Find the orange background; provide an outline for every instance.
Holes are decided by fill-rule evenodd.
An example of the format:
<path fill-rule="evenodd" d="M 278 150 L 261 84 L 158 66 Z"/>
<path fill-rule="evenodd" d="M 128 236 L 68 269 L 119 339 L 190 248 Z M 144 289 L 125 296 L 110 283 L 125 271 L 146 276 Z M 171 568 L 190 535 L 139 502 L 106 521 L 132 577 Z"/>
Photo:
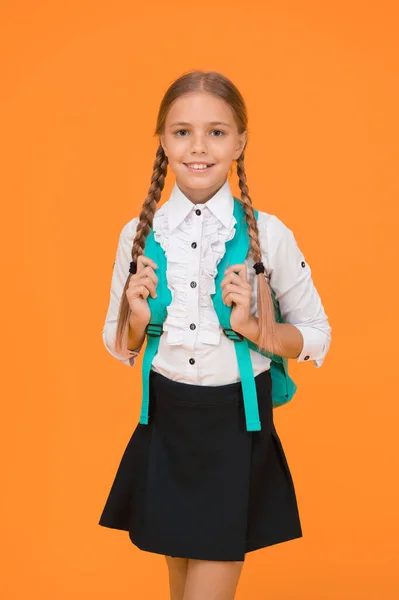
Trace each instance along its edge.
<path fill-rule="evenodd" d="M 141 357 L 134 369 L 127 368 L 107 353 L 101 339 L 117 242 L 121 227 L 138 213 L 149 188 L 157 141 L 152 135 L 159 103 L 171 80 L 193 68 L 222 71 L 236 83 L 247 102 L 250 121 L 246 158 L 249 189 L 255 208 L 275 214 L 291 228 L 312 269 L 314 279 L 333 329 L 332 345 L 322 369 L 290 360 L 290 372 L 299 389 L 292 402 L 274 415 L 296 486 L 304 537 L 247 554 L 236 599 L 311 600 L 393 600 L 399 596 L 397 573 L 398 519 L 398 391 L 397 378 L 398 308 L 396 279 L 398 252 L 398 13 L 395 2 L 284 2 L 205 3 L 49 2 L 3 1 L 1 25 L 2 236 L 3 326 L 2 479 L 1 506 L 2 552 L 1 598 L 34 600 L 168 598 L 166 559 L 135 548 L 125 532 L 101 528 L 97 523 L 121 456 L 139 417 L 141 393 Z M 174 180 L 170 172 L 162 199 L 167 199 Z M 235 179 L 230 182 L 236 196 L 239 192 Z"/>

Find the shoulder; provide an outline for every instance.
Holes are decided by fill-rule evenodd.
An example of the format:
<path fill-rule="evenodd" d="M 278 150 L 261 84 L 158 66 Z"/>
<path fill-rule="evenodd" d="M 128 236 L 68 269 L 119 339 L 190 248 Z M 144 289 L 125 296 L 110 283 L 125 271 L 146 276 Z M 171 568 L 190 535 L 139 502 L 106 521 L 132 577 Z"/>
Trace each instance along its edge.
<path fill-rule="evenodd" d="M 120 243 L 127 243 L 131 245 L 133 244 L 133 240 L 137 230 L 137 226 L 139 221 L 139 217 L 137 216 L 132 219 L 124 224 L 120 232 L 119 239 Z"/>
<path fill-rule="evenodd" d="M 279 218 L 277 215 L 258 210 L 258 216 L 257 225 L 258 223 L 259 240 L 263 250 L 266 252 L 267 248 L 274 248 L 284 241 L 294 237 L 293 231 L 289 227 L 286 222 Z"/>
<path fill-rule="evenodd" d="M 122 228 L 120 235 L 120 239 L 128 241 L 132 243 L 136 233 L 139 220 L 139 216 L 136 216 L 125 224 Z M 154 230 L 159 230 L 164 228 L 165 226 L 166 219 L 164 218 L 166 214 L 166 209 L 167 203 L 164 203 L 162 206 L 158 207 L 154 214 L 153 221 L 153 226 Z"/>
<path fill-rule="evenodd" d="M 287 223 L 276 215 L 262 211 L 258 211 L 258 228 L 260 249 L 263 261 L 269 274 L 289 262 L 296 260 L 302 262 L 304 258 L 302 253 L 298 246 L 296 239 L 292 230 Z"/>

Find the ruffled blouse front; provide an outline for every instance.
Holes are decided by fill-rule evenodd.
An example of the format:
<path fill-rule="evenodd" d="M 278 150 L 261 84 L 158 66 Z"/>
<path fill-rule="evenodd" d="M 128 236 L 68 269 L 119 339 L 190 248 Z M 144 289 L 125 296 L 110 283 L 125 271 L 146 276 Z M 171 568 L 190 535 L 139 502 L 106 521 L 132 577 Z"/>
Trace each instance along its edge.
<path fill-rule="evenodd" d="M 199 324 L 197 340 L 209 344 L 218 345 L 220 341 L 220 324 L 212 301 L 211 294 L 215 293 L 215 277 L 217 273 L 217 267 L 225 252 L 225 244 L 234 237 L 236 220 L 233 213 L 228 227 L 224 226 L 222 222 L 215 216 L 207 206 L 200 205 L 203 213 L 202 228 L 195 213 L 195 205 L 179 226 L 170 231 L 168 215 L 168 204 L 166 203 L 156 211 L 153 221 L 153 227 L 155 240 L 160 243 L 167 257 L 167 283 L 172 295 L 172 300 L 167 309 L 167 315 L 164 325 L 164 329 L 167 333 L 167 343 L 171 345 L 183 344 L 189 327 L 188 305 L 193 298 L 189 280 L 193 277 L 191 243 L 195 240 L 199 240 L 200 252 L 197 274 L 199 281 L 198 290 Z"/>
<path fill-rule="evenodd" d="M 163 326 L 165 333 L 160 337 L 158 350 L 150 368 L 173 380 L 198 385 L 224 385 L 240 380 L 235 344 L 222 332 L 213 303 L 212 295 L 215 291 L 215 279 L 219 263 L 225 253 L 227 242 L 235 236 L 234 198 L 227 179 L 225 183 L 206 203 L 196 204 L 190 201 L 176 183 L 169 199 L 155 212 L 152 224 L 156 241 L 160 243 L 167 257 L 167 284 L 172 296 Z M 321 366 L 330 346 L 331 330 L 324 308 L 311 276 L 311 269 L 292 232 L 277 216 L 258 210 L 258 226 L 261 254 L 270 284 L 276 295 L 283 318 L 301 332 L 304 343 L 297 362 L 312 361 L 317 368 Z M 126 224 L 121 231 L 113 270 L 109 304 L 103 329 L 103 339 L 106 347 L 112 355 L 126 365 L 134 366 L 141 348 L 117 353 L 115 347 L 119 308 L 132 256 L 132 248 L 139 220 L 136 216 Z M 253 269 L 254 259 L 248 255 L 245 261 L 248 281 L 252 289 L 250 314 L 257 318 L 257 277 Z M 255 376 L 269 368 L 271 359 L 251 349 L 250 353 Z"/>

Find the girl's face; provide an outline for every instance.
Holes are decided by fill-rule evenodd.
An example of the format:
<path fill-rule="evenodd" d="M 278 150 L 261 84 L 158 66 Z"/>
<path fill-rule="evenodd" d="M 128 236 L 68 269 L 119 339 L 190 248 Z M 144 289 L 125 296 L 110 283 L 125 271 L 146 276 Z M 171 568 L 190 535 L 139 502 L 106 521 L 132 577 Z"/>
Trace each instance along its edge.
<path fill-rule="evenodd" d="M 191 92 L 179 98 L 173 103 L 166 118 L 164 134 L 160 135 L 160 139 L 171 169 L 176 177 L 176 183 L 184 194 L 194 203 L 202 203 L 211 198 L 226 181 L 232 162 L 239 157 L 245 145 L 247 138 L 247 132 L 238 135 L 237 127 L 230 106 L 221 99 L 205 92 Z M 201 166 L 202 162 L 213 166 L 200 170 L 195 170 L 186 165 L 191 164 Z"/>

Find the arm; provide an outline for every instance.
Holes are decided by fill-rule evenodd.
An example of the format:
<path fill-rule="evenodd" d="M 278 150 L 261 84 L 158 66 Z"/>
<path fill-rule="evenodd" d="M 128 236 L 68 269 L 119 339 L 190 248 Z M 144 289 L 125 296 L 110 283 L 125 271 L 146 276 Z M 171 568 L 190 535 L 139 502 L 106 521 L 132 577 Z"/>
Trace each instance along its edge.
<path fill-rule="evenodd" d="M 124 286 L 129 273 L 129 269 L 131 258 L 131 251 L 138 222 L 138 216 L 125 225 L 120 233 L 113 271 L 111 285 L 109 303 L 102 332 L 103 343 L 110 354 L 124 364 L 128 366 L 134 366 L 144 340 L 144 333 L 145 325 L 142 326 L 131 318 L 129 329 L 129 339 L 128 348 L 134 348 L 121 355 L 115 352 L 115 342 L 118 311 Z"/>
<path fill-rule="evenodd" d="M 300 330 L 296 327 L 288 323 L 276 323 L 277 334 L 279 335 L 283 350 L 281 355 L 286 358 L 298 358 L 304 346 L 304 339 Z M 258 321 L 257 317 L 250 316 L 249 327 L 244 331 L 238 332 L 257 345 L 257 339 L 259 334 Z"/>
<path fill-rule="evenodd" d="M 284 349 L 284 356 L 297 359 L 297 362 L 313 362 L 315 367 L 321 366 L 329 349 L 331 341 L 331 328 L 319 295 L 312 280 L 310 267 L 298 246 L 292 231 L 275 215 L 270 215 L 266 218 L 261 212 L 259 224 L 259 233 L 261 240 L 263 262 L 267 265 L 270 278 L 270 284 L 276 295 L 276 299 L 279 303 L 281 314 L 286 323 L 276 323 Z M 256 334 L 253 323 L 252 330 Z"/>
<path fill-rule="evenodd" d="M 140 321 L 135 318 L 133 313 L 130 318 L 129 324 L 128 341 L 128 347 L 129 351 L 138 352 L 141 348 L 144 342 L 146 332 L 145 332 L 147 324 Z"/>

